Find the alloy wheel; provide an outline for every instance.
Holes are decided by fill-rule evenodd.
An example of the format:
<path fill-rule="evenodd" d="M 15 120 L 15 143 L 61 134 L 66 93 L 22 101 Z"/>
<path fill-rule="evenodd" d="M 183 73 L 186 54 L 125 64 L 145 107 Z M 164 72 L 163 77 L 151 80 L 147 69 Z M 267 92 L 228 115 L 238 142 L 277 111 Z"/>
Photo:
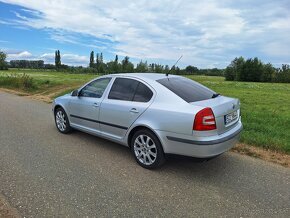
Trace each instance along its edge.
<path fill-rule="evenodd" d="M 67 126 L 65 125 L 67 124 L 65 114 L 64 115 L 63 111 L 59 110 L 59 112 L 58 110 L 55 117 L 56 119 L 57 128 L 62 132 L 64 132 L 65 131 Z"/>
<path fill-rule="evenodd" d="M 134 142 L 134 151 L 135 155 L 139 162 L 140 162 L 145 165 L 152 165 L 155 161 L 157 157 L 157 150 L 156 146 L 154 142 L 148 135 L 144 135 L 142 134 L 137 137 Z"/>

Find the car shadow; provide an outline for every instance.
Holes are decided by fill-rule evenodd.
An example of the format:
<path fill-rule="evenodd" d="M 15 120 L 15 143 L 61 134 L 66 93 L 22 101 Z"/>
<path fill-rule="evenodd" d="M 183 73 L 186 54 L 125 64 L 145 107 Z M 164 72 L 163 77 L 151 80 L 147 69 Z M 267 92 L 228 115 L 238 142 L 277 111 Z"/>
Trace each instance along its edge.
<path fill-rule="evenodd" d="M 166 155 L 166 160 L 165 164 L 161 167 L 150 171 L 154 172 L 159 174 L 169 172 L 174 172 L 180 175 L 182 174 L 186 175 L 190 174 L 194 174 L 196 176 L 215 177 L 219 175 L 224 176 L 225 173 L 228 173 L 229 168 L 237 167 L 235 170 L 241 171 L 240 167 L 242 167 L 237 163 L 242 160 L 239 158 L 235 158 L 237 154 L 230 153 L 226 152 L 226 153 L 216 157 L 212 159 L 204 159 L 184 156 L 176 155 Z M 147 170 L 138 166 L 133 157 L 129 148 L 108 140 L 95 136 L 82 132 L 75 130 L 69 135 L 72 137 L 80 138 L 87 141 L 86 146 L 97 146 L 98 148 L 102 148 L 105 152 L 109 153 L 109 156 L 114 157 L 118 156 L 119 157 L 122 165 L 122 161 L 126 162 L 130 161 L 130 165 L 136 166 L 142 170 Z"/>
<path fill-rule="evenodd" d="M 215 190 L 226 190 L 233 192 L 238 189 L 240 194 L 242 192 L 248 193 L 254 187 L 259 190 L 261 188 L 250 184 L 257 184 L 268 185 L 263 175 L 257 176 L 257 167 L 262 171 L 267 167 L 262 160 L 255 160 L 250 157 L 245 157 L 232 152 L 227 152 L 217 157 L 207 161 L 201 159 L 175 155 L 167 155 L 165 164 L 159 168 L 152 170 L 145 169 L 137 164 L 129 148 L 102 138 L 97 137 L 80 131 L 73 131 L 69 136 L 73 142 L 82 143 L 82 146 L 86 146 L 85 151 L 88 159 L 92 160 L 91 167 L 100 167 L 107 170 L 110 175 L 102 175 L 110 178 L 113 173 L 117 179 L 118 183 L 123 184 L 125 187 L 128 183 L 133 186 L 138 190 L 142 187 L 149 190 L 153 181 L 158 183 L 158 185 L 165 184 L 173 189 L 176 185 L 180 189 L 187 188 L 191 190 L 191 187 L 210 187 Z M 277 176 L 275 169 L 271 172 L 273 177 Z"/>
<path fill-rule="evenodd" d="M 112 186 L 118 190 L 122 190 L 115 194 L 121 195 L 125 192 L 130 194 L 132 200 L 136 200 L 141 195 L 150 200 L 159 199 L 168 199 L 166 203 L 170 202 L 174 205 L 183 205 L 200 204 L 202 209 L 207 208 L 208 204 L 202 203 L 208 201 L 213 204 L 219 209 L 224 208 L 229 208 L 229 210 L 241 210 L 238 208 L 232 208 L 243 203 L 244 207 L 248 209 L 253 203 L 263 200 L 265 205 L 273 205 L 273 198 L 279 201 L 284 190 L 282 190 L 286 182 L 280 188 L 281 182 L 273 184 L 273 181 L 281 176 L 281 171 L 272 170 L 261 160 L 257 161 L 252 158 L 239 155 L 231 152 L 227 152 L 213 159 L 207 161 L 203 159 L 174 155 L 166 155 L 167 161 L 162 167 L 152 170 L 145 169 L 137 164 L 129 148 L 107 140 L 78 131 L 74 131 L 67 136 L 60 136 L 68 139 L 62 139 L 68 142 L 64 147 L 70 149 L 73 142 L 73 152 L 81 152 L 81 161 L 74 154 L 70 157 L 76 159 L 75 164 L 82 164 L 85 171 L 88 167 L 89 174 L 94 174 L 93 178 L 100 177 L 105 181 L 109 181 Z M 276 195 L 269 198 L 266 189 L 271 189 L 275 190 Z"/>

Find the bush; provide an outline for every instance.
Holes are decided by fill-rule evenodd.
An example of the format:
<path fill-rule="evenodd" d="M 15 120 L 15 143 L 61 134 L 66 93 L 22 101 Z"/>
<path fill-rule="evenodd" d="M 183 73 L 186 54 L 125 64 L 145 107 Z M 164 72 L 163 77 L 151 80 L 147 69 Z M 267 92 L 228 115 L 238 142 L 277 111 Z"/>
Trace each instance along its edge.
<path fill-rule="evenodd" d="M 28 75 L 24 73 L 25 74 L 12 74 L 4 76 L 0 76 L 0 86 L 5 87 L 11 87 L 21 89 L 32 89 L 36 88 L 33 78 Z"/>

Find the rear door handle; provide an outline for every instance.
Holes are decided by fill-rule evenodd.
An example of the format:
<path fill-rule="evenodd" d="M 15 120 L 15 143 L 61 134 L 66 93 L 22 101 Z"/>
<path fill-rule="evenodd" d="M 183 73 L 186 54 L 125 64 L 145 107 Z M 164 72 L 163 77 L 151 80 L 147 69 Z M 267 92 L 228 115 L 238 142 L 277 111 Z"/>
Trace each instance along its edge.
<path fill-rule="evenodd" d="M 98 107 L 99 107 L 99 104 L 97 103 L 93 103 L 93 105 L 91 106 Z"/>
<path fill-rule="evenodd" d="M 139 112 L 136 108 L 132 108 L 130 111 L 130 112 L 135 113 L 139 113 Z"/>

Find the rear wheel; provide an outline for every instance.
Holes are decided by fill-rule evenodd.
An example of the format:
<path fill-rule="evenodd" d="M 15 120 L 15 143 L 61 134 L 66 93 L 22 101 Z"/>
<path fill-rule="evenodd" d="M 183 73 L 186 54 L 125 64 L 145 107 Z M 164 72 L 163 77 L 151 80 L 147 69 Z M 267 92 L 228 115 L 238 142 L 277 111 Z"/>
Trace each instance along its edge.
<path fill-rule="evenodd" d="M 71 129 L 69 121 L 67 115 L 64 110 L 63 108 L 57 108 L 55 112 L 55 122 L 56 126 L 59 131 L 60 132 L 65 134 L 71 131 Z"/>
<path fill-rule="evenodd" d="M 162 165 L 165 161 L 164 153 L 160 142 L 156 135 L 151 132 L 151 131 L 144 129 L 145 130 L 140 130 L 135 133 L 131 141 L 131 149 L 136 161 L 140 165 L 145 168 L 150 169 L 156 168 Z"/>

